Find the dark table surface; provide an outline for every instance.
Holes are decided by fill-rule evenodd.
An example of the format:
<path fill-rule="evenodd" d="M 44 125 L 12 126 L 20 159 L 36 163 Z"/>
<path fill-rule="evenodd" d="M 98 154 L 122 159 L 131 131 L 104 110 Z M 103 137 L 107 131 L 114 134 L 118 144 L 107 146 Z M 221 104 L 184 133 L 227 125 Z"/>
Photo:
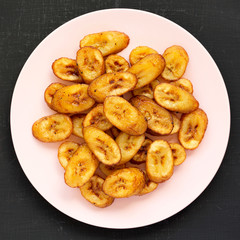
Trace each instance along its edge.
<path fill-rule="evenodd" d="M 24 0 L 18 1 L 0 0 L 0 32 L 1 36 L 0 45 L 1 56 L 0 61 L 0 87 L 1 91 L 0 98 L 0 239 L 129 239 L 240 239 L 240 180 L 239 176 L 240 170 L 240 129 L 239 125 L 240 113 L 240 69 L 239 65 L 240 49 L 240 1 L 236 0 L 164 0 L 160 1 L 156 0 L 145 1 L 129 0 L 100 1 L 92 0 L 58 0 L 28 1 Z M 149 11 L 172 20 L 193 34 L 206 48 L 216 62 L 222 74 L 229 94 L 231 109 L 231 130 L 228 148 L 220 168 L 215 177 L 205 191 L 191 204 L 182 211 L 163 221 L 146 227 L 127 230 L 114 230 L 95 227 L 73 220 L 57 210 L 41 197 L 25 176 L 18 162 L 12 143 L 10 129 L 10 106 L 13 90 L 20 71 L 28 57 L 37 45 L 50 33 L 56 28 L 73 18 L 88 12 L 107 8 L 131 8 Z"/>

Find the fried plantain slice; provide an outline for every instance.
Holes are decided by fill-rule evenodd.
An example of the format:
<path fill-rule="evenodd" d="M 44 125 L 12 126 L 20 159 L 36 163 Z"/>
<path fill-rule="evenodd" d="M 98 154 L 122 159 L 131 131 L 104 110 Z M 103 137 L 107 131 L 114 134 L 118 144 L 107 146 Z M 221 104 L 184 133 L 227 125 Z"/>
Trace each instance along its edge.
<path fill-rule="evenodd" d="M 111 166 L 103 164 L 104 163 L 100 163 L 99 166 L 99 168 L 103 174 L 107 176 L 111 174 L 115 171 L 120 169 L 125 168 L 125 164 Z"/>
<path fill-rule="evenodd" d="M 104 57 L 108 55 L 117 53 L 121 51 L 128 46 L 130 38 L 124 33 L 116 31 L 107 31 L 103 32 L 90 34 L 84 37 L 80 42 L 80 47 L 82 48 L 86 46 L 91 46 L 96 48 L 99 49 Z"/>
<path fill-rule="evenodd" d="M 177 133 L 179 131 L 181 122 L 179 118 L 173 113 L 171 113 L 173 121 L 173 128 L 171 132 L 171 134 Z"/>
<path fill-rule="evenodd" d="M 107 96 L 119 96 L 131 90 L 135 87 L 137 83 L 137 79 L 135 75 L 131 73 L 125 72 L 118 72 L 114 73 L 109 73 L 102 75 L 93 81 L 89 86 L 88 90 L 88 94 L 98 102 L 103 102 Z"/>
<path fill-rule="evenodd" d="M 104 60 L 102 54 L 98 49 L 91 47 L 84 47 L 79 50 L 78 50 L 76 58 L 77 63 L 79 71 L 79 72 L 85 83 L 89 84 L 90 83 L 96 78 L 103 74 L 105 71 L 105 65 Z"/>
<path fill-rule="evenodd" d="M 95 102 L 88 94 L 87 91 L 88 85 L 84 84 L 72 84 L 74 85 L 64 87 L 58 90 L 54 95 L 52 101 L 52 105 L 55 110 L 60 113 L 70 113 L 72 114 L 84 112 L 86 110 L 87 110 L 93 106 Z"/>
<path fill-rule="evenodd" d="M 155 50 L 149 47 L 145 46 L 139 46 L 135 48 L 130 52 L 129 59 L 129 60 L 132 66 L 133 65 L 137 63 L 137 62 L 146 56 L 152 54 L 157 54 L 159 53 Z"/>
<path fill-rule="evenodd" d="M 188 55 L 184 48 L 180 46 L 175 45 L 166 49 L 163 54 L 164 60 L 165 58 L 166 65 L 161 75 L 165 80 L 175 80 L 180 79 L 183 75 L 186 69 L 189 59 Z"/>
<path fill-rule="evenodd" d="M 151 99 L 147 97 L 143 96 L 137 96 L 130 99 L 130 103 L 140 111 L 143 115 L 147 121 L 148 128 L 150 133 L 165 135 L 170 134 L 173 128 L 173 121 L 172 116 L 168 111 L 157 104 Z"/>
<path fill-rule="evenodd" d="M 145 171 L 144 170 L 145 181 L 145 185 L 143 189 L 139 194 L 141 196 L 149 193 L 153 191 L 158 187 L 158 183 L 151 181 L 148 177 Z"/>
<path fill-rule="evenodd" d="M 73 127 L 72 123 L 71 118 L 66 115 L 62 114 L 55 114 L 41 118 L 35 122 L 34 123 L 32 127 L 32 133 L 34 137 L 43 142 L 55 142 L 62 141 L 66 139 L 71 135 Z"/>
<path fill-rule="evenodd" d="M 147 152 L 150 146 L 153 141 L 148 138 L 145 138 L 144 143 L 143 141 L 142 145 L 138 151 L 133 157 L 131 160 L 131 163 L 136 164 L 140 164 L 146 162 L 147 154 Z"/>
<path fill-rule="evenodd" d="M 99 104 L 91 110 L 86 116 L 83 122 L 83 127 L 92 126 L 96 127 L 103 131 L 105 131 L 109 129 L 113 126 L 108 120 L 105 116 L 103 110 L 103 104 Z"/>
<path fill-rule="evenodd" d="M 74 154 L 70 159 L 66 168 L 64 176 L 65 182 L 68 186 L 73 187 L 80 187 L 84 185 L 94 174 L 97 168 L 99 163 L 95 156 L 94 155 L 90 150 L 86 143 L 82 143 L 78 148 Z"/>
<path fill-rule="evenodd" d="M 78 68 L 76 61 L 77 60 L 66 58 L 65 56 L 54 61 L 52 65 L 52 69 L 54 74 L 59 78 L 66 81 L 75 82 L 82 82 L 82 79 L 79 73 Z"/>
<path fill-rule="evenodd" d="M 138 80 L 138 82 L 136 86 L 135 85 L 135 89 L 138 89 L 148 84 L 157 78 L 162 72 L 165 66 L 165 61 L 163 57 L 159 54 L 152 54 L 148 55 L 143 58 L 131 67 L 128 70 L 128 72 L 135 74 Z"/>
<path fill-rule="evenodd" d="M 54 107 L 52 105 L 52 100 L 55 93 L 60 89 L 66 86 L 66 85 L 59 83 L 53 83 L 49 85 L 46 89 L 44 93 L 44 97 L 45 101 L 50 108 L 54 110 Z"/>
<path fill-rule="evenodd" d="M 183 115 L 181 120 L 181 124 L 178 137 L 181 144 L 185 149 L 194 149 L 198 147 L 204 136 L 207 127 L 208 121 L 208 119 L 206 114 L 202 109 L 198 109 L 188 114 Z"/>
<path fill-rule="evenodd" d="M 145 135 L 144 134 L 137 136 L 132 136 L 127 134 L 123 132 L 121 132 L 115 140 L 119 147 L 121 152 L 121 159 L 119 163 L 117 164 L 123 164 L 131 160 L 131 159 L 138 151 L 141 147 L 145 139 Z"/>
<path fill-rule="evenodd" d="M 66 165 L 67 166 L 70 159 L 76 151 L 78 149 L 79 145 L 80 144 L 70 141 L 66 141 L 59 146 L 58 151 L 58 158 L 60 163 L 64 169 L 66 169 Z"/>
<path fill-rule="evenodd" d="M 81 193 L 84 198 L 92 204 L 97 207 L 104 208 L 111 205 L 113 203 L 114 199 L 114 198 L 109 196 L 104 193 L 102 188 L 103 188 L 104 179 L 96 175 L 95 175 L 91 177 L 89 181 L 82 186 L 80 188 Z"/>
<path fill-rule="evenodd" d="M 158 85 L 157 86 L 154 91 L 154 98 L 159 105 L 171 111 L 173 111 L 181 113 L 188 113 L 193 111 L 197 109 L 199 105 L 198 101 L 188 92 L 179 87 L 173 85 L 169 83 L 162 83 Z"/>
<path fill-rule="evenodd" d="M 113 54 L 109 56 L 108 56 L 105 61 L 105 65 L 106 73 L 120 72 L 124 72 L 128 70 L 129 68 L 129 64 L 126 59 L 119 55 Z"/>
<path fill-rule="evenodd" d="M 173 160 L 174 166 L 177 166 L 181 164 L 185 161 L 186 157 L 186 153 L 185 150 L 180 144 L 176 143 L 170 143 L 170 145 L 172 152 L 173 156 Z"/>
<path fill-rule="evenodd" d="M 121 153 L 119 148 L 116 142 L 107 134 L 101 130 L 97 128 L 92 126 L 89 126 L 83 129 L 83 131 L 84 139 L 88 145 L 91 150 L 98 159 L 101 162 L 107 165 L 113 165 L 119 163 L 121 159 Z"/>
<path fill-rule="evenodd" d="M 145 184 L 145 180 L 144 175 L 142 171 L 136 168 L 126 168 L 120 169 L 115 171 L 106 178 L 104 183 L 103 186 L 103 190 L 106 194 L 115 198 L 123 198 L 128 197 L 139 194 L 142 190 L 143 189 Z"/>
<path fill-rule="evenodd" d="M 140 135 L 142 134 L 146 131 L 147 127 L 147 123 L 145 120 L 143 115 L 134 107 L 126 100 L 121 97 L 115 96 L 110 96 L 105 98 L 104 105 L 104 113 L 108 120 L 115 126 L 122 131 L 130 135 Z"/>
<path fill-rule="evenodd" d="M 111 128 L 112 135 L 114 136 L 115 139 L 120 133 L 120 130 L 114 126 Z"/>
<path fill-rule="evenodd" d="M 190 80 L 183 78 L 180 79 L 175 81 L 172 81 L 171 84 L 172 84 L 179 87 L 183 89 L 191 94 L 193 93 L 193 86 Z"/>
<path fill-rule="evenodd" d="M 72 133 L 76 136 L 82 138 L 83 138 L 83 131 L 82 133 L 83 127 L 83 122 L 85 117 L 86 116 L 81 114 L 77 114 L 72 116 L 71 117 L 73 125 L 73 131 Z"/>
<path fill-rule="evenodd" d="M 146 171 L 149 178 L 151 180 L 159 183 L 167 180 L 172 176 L 173 172 L 173 166 L 174 168 L 173 162 L 173 158 L 172 151 L 169 144 L 166 141 L 162 140 L 155 140 L 150 146 L 147 154 L 146 165 Z"/>

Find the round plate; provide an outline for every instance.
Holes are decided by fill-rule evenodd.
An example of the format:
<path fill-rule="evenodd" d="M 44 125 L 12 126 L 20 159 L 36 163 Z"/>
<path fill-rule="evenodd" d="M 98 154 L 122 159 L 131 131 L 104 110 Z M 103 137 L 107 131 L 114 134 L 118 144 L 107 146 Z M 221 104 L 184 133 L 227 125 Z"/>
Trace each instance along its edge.
<path fill-rule="evenodd" d="M 165 219 L 175 214 L 187 206 L 200 195 L 214 177 L 224 156 L 228 141 L 230 126 L 230 112 L 228 96 L 223 79 L 215 63 L 204 47 L 188 32 L 176 24 L 162 17 L 148 12 L 128 9 L 112 9 L 93 12 L 76 18 L 64 24 L 45 38 L 33 52 L 23 67 L 16 84 L 12 100 L 11 111 L 11 128 L 13 141 L 16 153 L 23 170 L 31 183 L 44 198 L 57 209 L 69 216 L 82 222 L 97 226 L 109 228 L 131 228 L 145 226 Z M 168 47 L 172 45 L 182 45 L 188 53 L 190 61 L 184 76 L 192 81 L 194 89 L 194 95 L 199 102 L 202 109 L 207 113 L 209 122 L 205 136 L 199 147 L 195 150 L 188 152 L 186 161 L 181 165 L 175 168 L 172 178 L 164 183 L 160 184 L 154 192 L 140 197 L 136 196 L 125 199 L 116 199 L 112 205 L 106 208 L 102 209 L 93 206 L 82 197 L 79 189 L 74 189 L 67 186 L 64 181 L 64 171 L 57 159 L 57 151 L 60 143 L 43 143 L 35 139 L 32 135 L 32 124 L 38 119 L 54 112 L 47 107 L 43 97 L 46 87 L 53 82 L 63 82 L 55 77 L 51 68 L 52 62 L 56 59 L 62 57 L 75 58 L 79 46 L 79 42 L 85 35 L 108 30 L 114 30 L 126 33 L 130 38 L 130 42 L 127 48 L 119 54 L 127 59 L 131 50 L 136 47 L 142 45 L 151 47 L 161 53 Z"/>

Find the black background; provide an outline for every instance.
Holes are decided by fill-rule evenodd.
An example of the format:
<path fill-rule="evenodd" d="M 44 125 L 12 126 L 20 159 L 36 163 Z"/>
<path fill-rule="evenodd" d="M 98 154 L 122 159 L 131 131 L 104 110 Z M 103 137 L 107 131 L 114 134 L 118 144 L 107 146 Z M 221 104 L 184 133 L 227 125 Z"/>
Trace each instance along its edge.
<path fill-rule="evenodd" d="M 240 129 L 238 125 L 240 117 L 240 68 L 239 64 L 240 50 L 240 1 L 236 0 L 164 0 L 160 1 L 154 0 L 149 1 L 123 0 L 108 1 L 82 0 L 75 1 L 65 0 L 22 1 L 0 0 L 0 50 L 1 54 L 0 61 L 0 178 L 0 239 L 121 239 L 240 239 L 240 177 L 240 152 L 239 141 Z M 41 197 L 25 176 L 19 164 L 13 148 L 10 132 L 10 106 L 13 89 L 20 71 L 30 54 L 43 39 L 56 28 L 71 19 L 88 12 L 107 8 L 131 8 L 144 10 L 158 14 L 175 22 L 190 32 L 205 46 L 216 62 L 223 76 L 229 95 L 231 107 L 231 133 L 228 148 L 221 166 L 214 179 L 203 193 L 189 206 L 177 214 L 159 223 L 141 228 L 126 230 L 113 230 L 94 227 L 69 218 L 57 210 Z M 219 137 L 221 137 L 221 129 L 219 129 Z"/>

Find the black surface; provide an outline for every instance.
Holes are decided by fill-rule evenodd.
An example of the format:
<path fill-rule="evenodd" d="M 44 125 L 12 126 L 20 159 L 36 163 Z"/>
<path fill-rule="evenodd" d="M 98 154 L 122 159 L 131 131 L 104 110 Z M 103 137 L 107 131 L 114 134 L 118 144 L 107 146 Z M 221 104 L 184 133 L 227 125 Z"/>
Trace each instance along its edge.
<path fill-rule="evenodd" d="M 240 133 L 239 123 L 240 115 L 240 82 L 239 78 L 240 74 L 239 60 L 240 52 L 240 0 L 205 0 L 201 1 L 187 0 L 167 0 L 161 1 L 153 0 L 149 1 L 123 0 L 108 1 L 84 0 L 73 1 L 67 0 L 22 1 L 0 0 L 0 50 L 1 54 L 0 63 L 0 193 L 0 239 L 115 239 L 232 239 L 240 239 L 240 196 L 240 141 L 239 137 Z M 142 228 L 127 230 L 113 230 L 94 227 L 74 220 L 59 212 L 40 196 L 25 176 L 19 164 L 12 145 L 9 122 L 10 106 L 13 89 L 20 71 L 31 52 L 53 30 L 74 17 L 96 10 L 115 7 L 140 9 L 149 11 L 158 14 L 175 22 L 193 34 L 208 50 L 216 62 L 222 74 L 227 87 L 231 105 L 231 133 L 228 148 L 221 166 L 214 179 L 203 193 L 189 206 L 179 213 L 164 221 Z"/>

